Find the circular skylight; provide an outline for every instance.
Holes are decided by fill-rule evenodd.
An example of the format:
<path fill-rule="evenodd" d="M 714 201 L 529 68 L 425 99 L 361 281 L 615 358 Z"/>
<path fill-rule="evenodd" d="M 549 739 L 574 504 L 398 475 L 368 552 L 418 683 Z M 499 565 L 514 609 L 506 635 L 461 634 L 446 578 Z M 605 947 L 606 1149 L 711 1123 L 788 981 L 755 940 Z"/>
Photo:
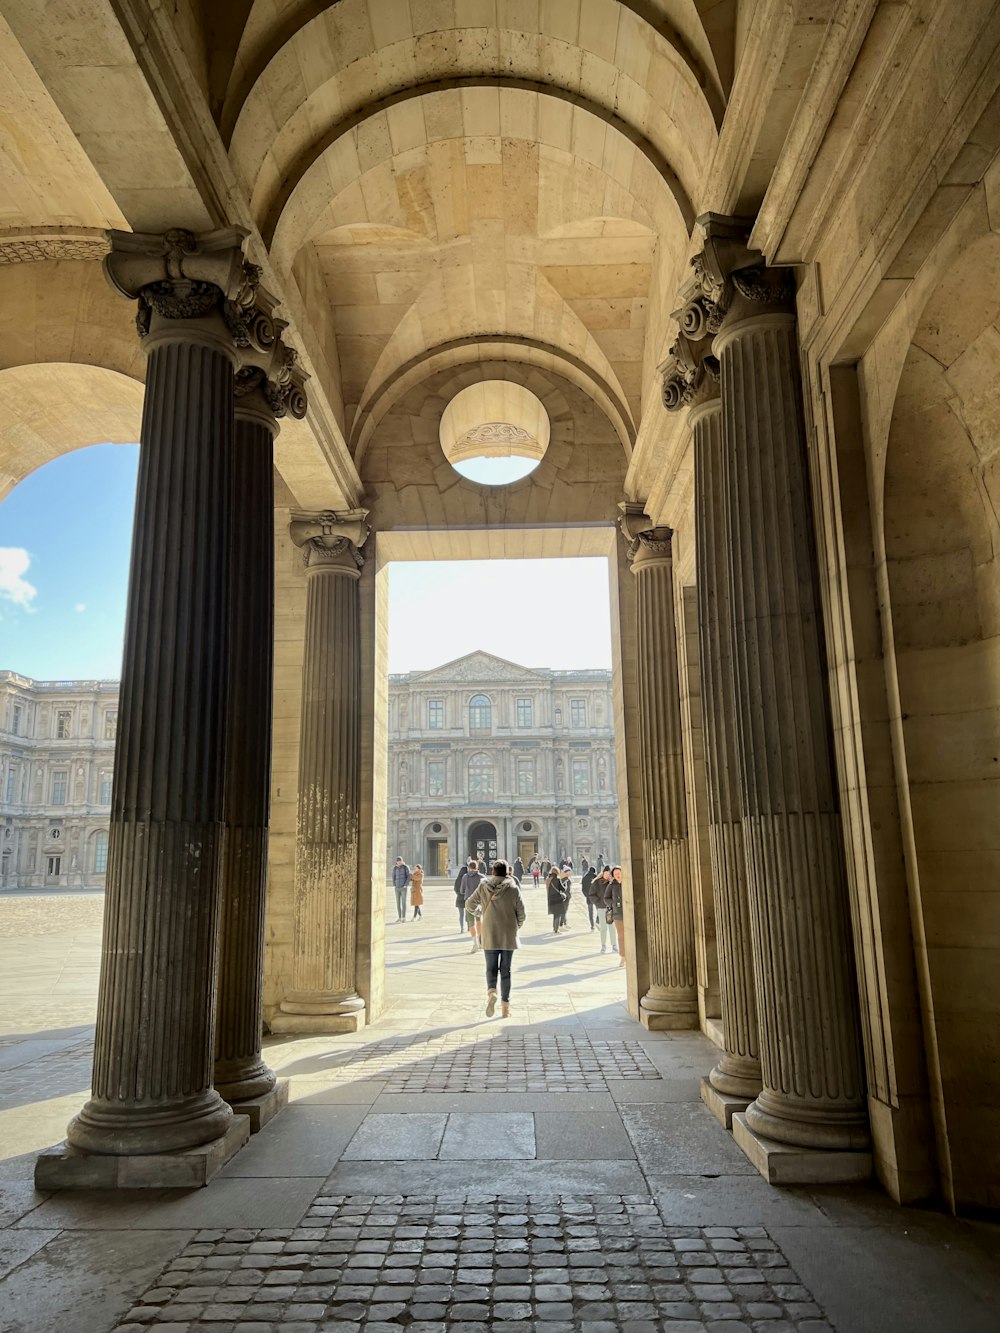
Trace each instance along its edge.
<path fill-rule="evenodd" d="M 540 400 L 526 388 L 508 381 L 492 380 L 476 383 L 461 391 L 450 401 L 440 419 L 439 438 L 445 456 L 461 475 L 480 484 L 495 486 L 509 484 L 526 476 L 538 466 L 548 445 L 550 430 L 548 417 Z"/>

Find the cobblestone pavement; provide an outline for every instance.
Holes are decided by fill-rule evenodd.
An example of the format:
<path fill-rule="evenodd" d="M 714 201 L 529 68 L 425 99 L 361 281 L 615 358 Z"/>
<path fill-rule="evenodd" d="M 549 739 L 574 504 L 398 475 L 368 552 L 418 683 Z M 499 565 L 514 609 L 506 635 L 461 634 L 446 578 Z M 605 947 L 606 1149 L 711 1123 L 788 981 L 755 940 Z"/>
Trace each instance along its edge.
<path fill-rule="evenodd" d="M 759 1226 L 697 1228 L 669 1226 L 651 1197 L 478 1197 L 328 1196 L 320 1194 L 301 1227 L 284 1230 L 201 1231 L 167 1267 L 118 1326 L 118 1333 L 211 1328 L 221 1333 L 373 1333 L 377 1330 L 411 1333 L 520 1333 L 535 1327 L 554 1333 L 651 1333 L 665 1328 L 680 1333 L 724 1330 L 728 1333 L 832 1333 L 831 1327 L 767 1231 Z"/>
<path fill-rule="evenodd" d="M 584 1036 L 548 1034 L 523 1034 L 503 1037 L 485 1037 L 457 1046 L 444 1036 L 429 1041 L 420 1036 L 374 1044 L 331 1063 L 328 1069 L 334 1078 L 355 1080 L 359 1077 L 386 1078 L 386 1092 L 572 1091 L 605 1090 L 608 1079 L 660 1079 L 660 1074 L 638 1041 L 593 1039 Z"/>

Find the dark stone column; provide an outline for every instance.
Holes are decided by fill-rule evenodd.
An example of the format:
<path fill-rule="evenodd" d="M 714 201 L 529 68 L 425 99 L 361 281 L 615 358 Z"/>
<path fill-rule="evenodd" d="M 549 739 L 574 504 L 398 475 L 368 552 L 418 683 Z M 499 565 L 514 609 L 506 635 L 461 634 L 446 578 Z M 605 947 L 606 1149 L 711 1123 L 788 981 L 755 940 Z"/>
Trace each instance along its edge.
<path fill-rule="evenodd" d="M 227 754 L 225 851 L 222 890 L 214 1085 L 226 1102 L 249 1114 L 255 1132 L 279 1107 L 280 1099 L 266 1099 L 277 1080 L 262 1056 L 262 992 L 271 758 L 274 620 L 273 447 L 280 416 L 303 417 L 307 406 L 298 378 L 293 380 L 294 353 L 276 337 L 261 356 L 245 350 L 236 380 L 236 434 L 232 494 L 231 665 L 229 683 L 230 730 Z"/>
<path fill-rule="evenodd" d="M 139 325 L 148 359 L 111 815 L 103 950 L 91 1098 L 68 1128 L 69 1144 L 92 1153 L 122 1155 L 163 1154 L 216 1140 L 226 1131 L 233 1114 L 212 1084 L 219 889 L 224 843 L 230 564 L 234 369 L 237 356 L 231 324 L 256 276 L 241 258 L 242 232 L 234 229 L 197 238 L 181 231 L 155 237 L 113 233 L 106 269 L 118 291 L 139 299 Z"/>
<path fill-rule="evenodd" d="M 643 820 L 643 855 L 646 877 L 646 941 L 650 985 L 640 1001 L 640 1020 L 649 1029 L 682 1029 L 698 1027 L 698 1013 L 692 896 L 682 744 L 670 528 L 653 528 L 646 516 L 634 512 L 640 506 L 626 506 L 621 522 L 626 535 L 631 538 L 630 556 L 637 581 L 637 678 L 639 742 Z"/>
<path fill-rule="evenodd" d="M 298 517 L 291 525 L 292 540 L 304 548 L 307 571 L 307 606 L 299 769 L 298 834 L 296 850 L 293 989 L 270 1024 L 273 1032 L 353 1032 L 364 1025 L 365 1005 L 357 990 L 356 959 L 359 855 L 358 842 L 360 774 L 360 636 L 358 583 L 362 561 L 360 550 L 370 533 L 363 510 L 344 515 L 330 513 Z"/>
<path fill-rule="evenodd" d="M 844 854 L 836 787 L 799 369 L 793 286 L 786 274 L 764 268 L 759 256 L 749 254 L 730 220 L 709 217 L 699 270 L 705 294 L 727 312 L 713 346 L 721 365 L 723 471 L 729 531 L 736 733 L 760 1031 L 763 1089 L 745 1113 L 745 1126 L 766 1142 L 840 1151 L 866 1148 L 868 1136 Z M 756 1161 L 755 1148 L 738 1115 L 734 1123 L 737 1137 Z"/>

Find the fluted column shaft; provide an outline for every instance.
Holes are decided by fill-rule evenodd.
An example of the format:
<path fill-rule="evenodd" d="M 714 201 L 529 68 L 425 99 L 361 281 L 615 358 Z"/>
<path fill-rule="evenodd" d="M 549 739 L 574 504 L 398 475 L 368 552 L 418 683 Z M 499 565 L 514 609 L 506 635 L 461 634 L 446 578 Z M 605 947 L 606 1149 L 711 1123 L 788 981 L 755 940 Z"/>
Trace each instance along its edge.
<path fill-rule="evenodd" d="M 761 1091 L 761 1070 L 737 749 L 729 561 L 731 544 L 723 474 L 721 400 L 716 396 L 691 410 L 694 444 L 696 557 L 700 657 L 709 815 L 709 842 L 714 885 L 724 1041 L 724 1054 L 708 1077 L 718 1092 L 749 1101 Z"/>
<path fill-rule="evenodd" d="M 237 401 L 232 496 L 231 663 L 229 682 L 229 732 L 225 813 L 225 850 L 222 888 L 214 1081 L 219 1092 L 230 1104 L 262 1096 L 274 1086 L 275 1076 L 262 1057 L 262 1000 L 272 724 L 274 609 L 273 447 L 278 423 L 256 394 Z"/>
<path fill-rule="evenodd" d="M 210 1141 L 224 1132 L 233 1113 L 212 1086 L 219 875 L 222 863 L 229 642 L 228 612 L 234 353 L 220 320 L 211 314 L 147 337 L 148 359 L 111 813 L 104 936 L 91 1099 L 68 1129 L 69 1142 L 81 1149 L 116 1154 L 168 1151 Z"/>
<path fill-rule="evenodd" d="M 763 299 L 757 287 L 744 282 L 750 300 L 735 304 L 713 346 L 721 361 L 725 486 L 732 545 L 730 559 L 737 737 L 764 1089 L 746 1111 L 748 1125 L 767 1138 L 808 1147 L 845 1149 L 865 1146 L 867 1133 L 844 857 L 835 787 L 816 556 L 813 538 L 795 320 L 790 310 L 756 314 L 752 302 Z"/>
<path fill-rule="evenodd" d="M 359 567 L 353 546 L 343 541 L 330 550 L 308 549 L 306 630 L 299 768 L 298 831 L 296 856 L 293 988 L 271 1025 L 274 1031 L 337 1031 L 363 1022 L 364 1004 L 356 989 L 356 959 L 359 849 L 360 677 Z"/>
<path fill-rule="evenodd" d="M 693 916 L 683 762 L 670 534 L 666 529 L 640 535 L 632 567 L 637 580 L 637 677 L 645 866 L 647 879 L 647 943 L 650 986 L 639 1004 L 645 1025 L 656 1028 L 696 1028 L 698 1021 Z"/>

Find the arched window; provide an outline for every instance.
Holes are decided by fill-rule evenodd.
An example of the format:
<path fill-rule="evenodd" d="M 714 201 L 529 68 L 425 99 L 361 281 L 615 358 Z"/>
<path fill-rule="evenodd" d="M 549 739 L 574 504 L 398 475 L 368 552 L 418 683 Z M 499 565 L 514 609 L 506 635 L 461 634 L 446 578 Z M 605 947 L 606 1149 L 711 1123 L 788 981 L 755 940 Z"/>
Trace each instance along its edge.
<path fill-rule="evenodd" d="M 470 730 L 482 731 L 491 729 L 491 704 L 489 698 L 483 695 L 477 695 L 472 697 L 469 704 L 469 722 Z"/>
<path fill-rule="evenodd" d="M 470 758 L 469 765 L 469 776 L 468 793 L 469 799 L 481 799 L 493 797 L 494 792 L 494 769 L 492 760 L 487 754 L 477 753 Z"/>
<path fill-rule="evenodd" d="M 93 869 L 95 874 L 105 874 L 107 867 L 108 845 L 108 835 L 106 831 L 100 830 L 95 834 L 93 843 L 94 851 Z"/>

